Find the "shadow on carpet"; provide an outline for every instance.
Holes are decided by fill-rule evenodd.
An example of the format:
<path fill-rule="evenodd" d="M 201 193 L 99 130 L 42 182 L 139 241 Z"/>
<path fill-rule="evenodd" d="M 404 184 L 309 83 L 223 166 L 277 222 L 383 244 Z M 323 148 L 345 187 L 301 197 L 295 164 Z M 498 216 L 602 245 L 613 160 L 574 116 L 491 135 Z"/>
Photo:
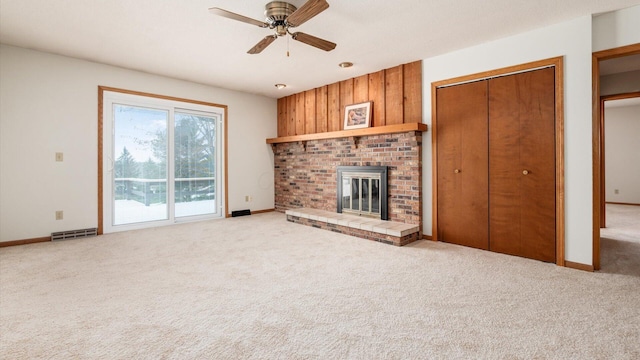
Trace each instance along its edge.
<path fill-rule="evenodd" d="M 625 275 L 640 277 L 640 243 L 610 239 L 602 237 L 600 242 L 601 246 L 601 268 L 600 272 L 605 273 Z"/>

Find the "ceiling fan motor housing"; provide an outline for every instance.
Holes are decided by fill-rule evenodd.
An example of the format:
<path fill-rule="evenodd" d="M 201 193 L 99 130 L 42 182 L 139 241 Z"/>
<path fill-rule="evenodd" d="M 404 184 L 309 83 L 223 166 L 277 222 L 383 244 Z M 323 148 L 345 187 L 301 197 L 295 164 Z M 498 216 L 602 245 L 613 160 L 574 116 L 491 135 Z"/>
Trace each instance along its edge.
<path fill-rule="evenodd" d="M 273 1 L 265 5 L 265 11 L 266 21 L 272 29 L 276 29 L 276 33 L 278 36 L 282 36 L 286 35 L 288 26 L 285 21 L 287 17 L 297 10 L 295 6 L 286 2 L 280 1 Z"/>

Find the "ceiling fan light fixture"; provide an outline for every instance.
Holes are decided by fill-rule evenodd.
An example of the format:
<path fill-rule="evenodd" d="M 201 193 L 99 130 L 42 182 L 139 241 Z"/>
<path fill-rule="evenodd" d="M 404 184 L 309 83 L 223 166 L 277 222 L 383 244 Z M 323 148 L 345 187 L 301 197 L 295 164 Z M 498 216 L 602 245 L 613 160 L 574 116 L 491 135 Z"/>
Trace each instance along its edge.
<path fill-rule="evenodd" d="M 344 68 L 348 68 L 353 66 L 353 63 L 351 62 L 342 62 L 338 64 L 339 67 Z"/>
<path fill-rule="evenodd" d="M 287 27 L 283 25 L 278 25 L 275 27 L 275 31 L 278 36 L 285 36 L 287 33 Z"/>
<path fill-rule="evenodd" d="M 274 85 L 277 89 L 281 89 L 286 88 L 286 84 L 279 83 Z"/>

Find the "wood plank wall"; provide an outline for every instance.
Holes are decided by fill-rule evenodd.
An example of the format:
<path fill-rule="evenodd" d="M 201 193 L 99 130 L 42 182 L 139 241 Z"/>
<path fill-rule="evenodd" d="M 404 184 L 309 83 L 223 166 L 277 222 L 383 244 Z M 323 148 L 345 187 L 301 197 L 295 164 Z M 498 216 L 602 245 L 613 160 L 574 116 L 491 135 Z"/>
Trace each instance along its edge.
<path fill-rule="evenodd" d="M 418 123 L 422 121 L 422 61 L 417 61 L 316 88 L 278 99 L 277 106 L 278 118 L 277 131 L 279 137 L 319 133 L 343 130 L 344 114 L 345 106 L 369 101 L 373 102 L 371 127 L 409 123 Z"/>

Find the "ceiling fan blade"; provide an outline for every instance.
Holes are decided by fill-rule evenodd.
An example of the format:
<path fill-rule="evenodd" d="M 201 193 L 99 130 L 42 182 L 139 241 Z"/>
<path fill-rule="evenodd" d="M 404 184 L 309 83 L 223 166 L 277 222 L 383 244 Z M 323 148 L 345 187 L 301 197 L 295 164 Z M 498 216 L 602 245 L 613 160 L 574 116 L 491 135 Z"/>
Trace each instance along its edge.
<path fill-rule="evenodd" d="M 277 39 L 277 35 L 269 35 L 264 38 L 253 47 L 246 53 L 251 54 L 257 54 L 261 52 L 274 41 Z"/>
<path fill-rule="evenodd" d="M 219 16 L 225 17 L 231 19 L 258 26 L 266 29 L 269 25 L 267 23 L 257 20 L 238 14 L 220 8 L 214 7 L 209 9 L 210 12 Z"/>
<path fill-rule="evenodd" d="M 329 51 L 333 50 L 336 46 L 336 44 L 332 42 L 310 35 L 299 32 L 291 34 L 293 39 L 315 47 L 325 51 Z"/>
<path fill-rule="evenodd" d="M 326 0 L 309 0 L 294 12 L 286 18 L 286 22 L 290 27 L 295 27 L 300 25 L 327 9 L 329 5 Z"/>

